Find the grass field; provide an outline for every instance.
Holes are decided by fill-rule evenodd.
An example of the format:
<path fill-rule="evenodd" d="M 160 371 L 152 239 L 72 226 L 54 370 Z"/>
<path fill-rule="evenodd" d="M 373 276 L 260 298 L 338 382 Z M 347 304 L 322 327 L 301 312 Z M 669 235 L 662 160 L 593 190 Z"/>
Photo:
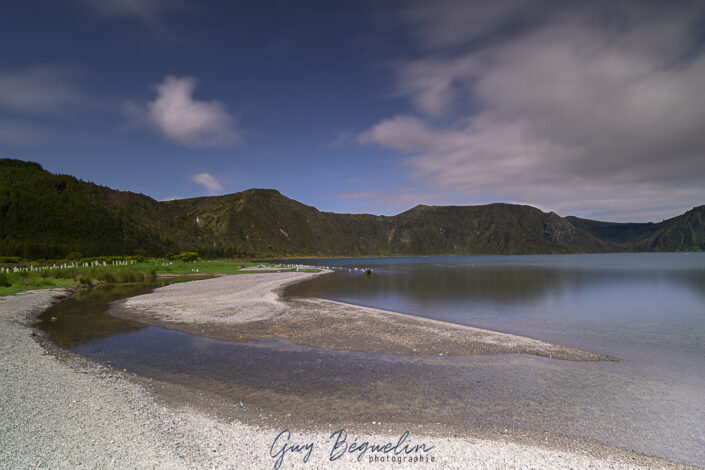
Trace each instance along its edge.
<path fill-rule="evenodd" d="M 290 266 L 241 260 L 173 261 L 159 259 L 142 262 L 134 262 L 94 263 L 88 266 L 67 262 L 48 265 L 3 266 L 0 270 L 0 296 L 5 296 L 28 290 L 60 287 L 67 288 L 105 284 L 135 283 L 148 281 L 161 274 L 242 274 L 256 272 L 287 271 L 292 270 Z M 247 271 L 254 266 L 264 269 L 259 271 Z"/>

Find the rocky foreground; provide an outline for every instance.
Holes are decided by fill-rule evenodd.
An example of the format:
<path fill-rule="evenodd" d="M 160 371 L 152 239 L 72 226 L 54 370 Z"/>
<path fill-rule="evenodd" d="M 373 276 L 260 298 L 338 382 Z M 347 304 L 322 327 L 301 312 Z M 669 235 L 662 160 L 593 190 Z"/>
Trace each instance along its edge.
<path fill-rule="evenodd" d="M 406 443 L 427 446 L 410 455 L 429 459 L 421 463 L 401 465 L 393 460 L 394 453 L 366 452 L 347 452 L 331 461 L 336 439 L 329 439 L 330 432 L 301 432 L 294 430 L 277 438 L 282 430 L 221 421 L 185 407 L 163 405 L 143 386 L 135 382 L 130 375 L 111 367 L 56 348 L 29 325 L 57 296 L 66 295 L 62 290 L 30 291 L 0 300 L 0 468 L 32 468 L 73 469 L 81 468 L 132 469 L 173 469 L 188 468 L 259 469 L 288 468 L 315 469 L 406 468 L 489 469 L 528 468 L 557 469 L 572 468 L 627 469 L 677 467 L 666 462 L 616 450 L 610 456 L 587 447 L 562 450 L 506 440 L 492 441 L 466 436 L 453 438 L 410 435 Z M 398 445 L 400 436 L 377 426 L 375 434 L 354 435 L 358 443 Z M 374 456 L 389 457 L 388 462 L 370 461 Z M 354 436 L 347 436 L 349 445 Z"/>

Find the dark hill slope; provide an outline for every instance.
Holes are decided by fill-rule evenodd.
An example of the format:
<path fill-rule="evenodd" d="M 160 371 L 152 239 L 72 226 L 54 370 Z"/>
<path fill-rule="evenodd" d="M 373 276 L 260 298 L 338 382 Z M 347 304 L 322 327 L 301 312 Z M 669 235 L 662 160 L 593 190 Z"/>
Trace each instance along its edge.
<path fill-rule="evenodd" d="M 635 249 L 639 251 L 701 251 L 705 250 L 705 206 L 699 206 L 679 216 L 667 220 L 659 224 L 659 229 L 647 237 L 643 238 L 636 242 Z"/>
<path fill-rule="evenodd" d="M 613 224 L 570 217 L 565 218 L 524 205 L 492 204 L 481 206 L 419 206 L 395 216 L 327 213 L 288 198 L 274 190 L 254 189 L 228 195 L 159 202 L 144 195 L 114 190 L 65 175 L 51 174 L 35 163 L 0 158 L 0 255 L 34 258 L 59 258 L 75 250 L 86 256 L 132 254 L 162 255 L 181 250 L 195 250 L 207 256 L 343 256 L 566 253 L 646 250 L 705 250 L 702 207 L 659 224 Z"/>
<path fill-rule="evenodd" d="M 172 211 L 180 214 L 181 220 L 196 223 L 201 233 L 200 240 L 208 244 L 201 249 L 216 254 L 226 254 L 251 256 L 260 255 L 359 255 L 372 253 L 384 238 L 384 220 L 389 218 L 363 214 L 357 215 L 347 215 L 322 212 L 313 207 L 305 205 L 281 195 L 277 190 L 251 189 L 246 191 L 229 195 L 170 201 L 161 203 Z"/>
<path fill-rule="evenodd" d="M 160 254 L 190 245 L 187 228 L 177 223 L 173 214 L 154 200 L 144 195 L 113 190 L 109 188 L 82 181 L 68 175 L 55 175 L 45 171 L 38 164 L 3 158 L 0 162 L 0 254 L 33 258 L 49 258 L 62 257 L 73 251 L 79 252 L 86 256 L 131 253 L 142 250 L 148 253 Z"/>
<path fill-rule="evenodd" d="M 189 221 L 196 221 L 202 231 L 203 240 L 212 240 L 214 249 L 220 248 L 226 252 L 244 255 L 308 255 L 329 256 L 462 254 L 485 253 L 557 253 L 611 250 L 612 246 L 573 226 L 555 214 L 546 214 L 532 207 L 501 204 L 482 206 L 432 207 L 420 206 L 393 217 L 377 216 L 366 214 L 339 214 L 323 212 L 290 199 L 273 190 L 252 189 L 244 192 L 223 196 L 171 201 L 164 203 L 173 211 L 181 214 Z"/>
<path fill-rule="evenodd" d="M 650 223 L 621 223 L 605 222 L 587 219 L 583 219 L 573 216 L 569 216 L 565 218 L 574 226 L 590 233 L 594 236 L 602 240 L 619 245 L 624 247 L 634 243 L 636 240 L 640 240 L 649 236 L 658 230 L 660 224 Z"/>
<path fill-rule="evenodd" d="M 622 251 L 705 251 L 705 206 L 699 206 L 679 216 L 656 223 L 611 223 L 578 218 L 570 216 L 566 218 L 572 225 L 585 231 L 602 240 L 618 245 Z"/>
<path fill-rule="evenodd" d="M 613 246 L 598 239 L 583 230 L 577 229 L 567 221 L 554 213 L 545 213 L 531 206 L 504 204 L 491 204 L 482 206 L 418 206 L 394 217 L 393 234 L 391 234 L 391 250 L 398 253 L 421 254 L 474 254 L 481 253 L 504 254 L 594 252 L 614 250 Z"/>

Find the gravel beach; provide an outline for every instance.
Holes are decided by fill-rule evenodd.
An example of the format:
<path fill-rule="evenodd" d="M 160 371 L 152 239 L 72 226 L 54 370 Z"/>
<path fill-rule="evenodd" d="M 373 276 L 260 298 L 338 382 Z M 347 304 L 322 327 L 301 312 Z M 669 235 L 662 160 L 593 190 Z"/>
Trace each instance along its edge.
<path fill-rule="evenodd" d="M 559 449 L 522 443 L 515 439 L 485 440 L 470 436 L 456 437 L 428 436 L 414 429 L 405 442 L 411 447 L 422 444 L 431 450 L 402 454 L 431 460 L 403 465 L 391 459 L 394 453 L 352 452 L 330 461 L 336 438 L 329 439 L 332 431 L 305 432 L 294 430 L 274 441 L 282 430 L 223 421 L 206 415 L 186 406 L 165 405 L 130 375 L 106 365 L 57 348 L 30 326 L 38 314 L 67 292 L 60 290 L 29 291 L 0 299 L 0 423 L 0 469 L 47 468 L 59 469 L 90 468 L 122 469 L 133 468 L 178 468 L 274 469 L 284 445 L 300 444 L 301 452 L 285 452 L 280 468 L 322 469 L 405 468 L 489 469 L 524 468 L 560 469 L 567 468 L 627 469 L 648 468 L 687 468 L 614 448 L 608 456 L 602 446 Z M 368 434 L 349 434 L 345 444 L 368 442 L 372 445 L 396 445 L 400 438 L 398 431 L 387 430 L 382 423 L 370 423 Z M 388 462 L 369 462 L 374 456 L 389 458 Z M 312 444 L 310 456 L 305 462 L 306 446 Z"/>
<path fill-rule="evenodd" d="M 165 286 L 151 293 L 134 297 L 115 303 L 108 313 L 122 318 L 227 340 L 257 339 L 268 336 L 280 336 L 302 345 L 372 353 L 444 355 L 530 354 L 557 359 L 591 361 L 609 360 L 614 361 L 618 358 L 529 338 L 420 317 L 315 298 L 282 299 L 281 293 L 286 286 L 324 273 L 285 272 L 232 275 Z"/>

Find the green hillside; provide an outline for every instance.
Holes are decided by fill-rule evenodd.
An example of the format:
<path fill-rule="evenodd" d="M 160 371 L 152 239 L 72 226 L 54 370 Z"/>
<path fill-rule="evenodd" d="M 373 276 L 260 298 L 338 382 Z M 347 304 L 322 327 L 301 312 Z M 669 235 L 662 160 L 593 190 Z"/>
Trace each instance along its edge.
<path fill-rule="evenodd" d="M 565 218 L 524 205 L 492 204 L 481 206 L 419 206 L 395 216 L 327 213 L 288 198 L 273 189 L 253 189 L 229 195 L 160 202 L 141 194 L 114 190 L 65 175 L 51 174 L 35 163 L 0 158 L 0 256 L 19 256 L 27 258 L 61 258 L 72 252 L 87 256 L 144 254 L 158 256 L 183 250 L 194 250 L 209 257 L 338 256 L 568 253 L 623 251 L 676 251 L 705 249 L 705 206 L 659 224 L 616 224 L 569 217 Z"/>
<path fill-rule="evenodd" d="M 679 216 L 656 223 L 613 223 L 596 221 L 569 216 L 565 218 L 574 226 L 583 230 L 604 241 L 615 244 L 623 251 L 667 251 L 671 252 L 684 251 L 705 251 L 705 205 L 695 208 Z"/>
<path fill-rule="evenodd" d="M 701 251 L 705 250 L 705 206 L 699 206 L 689 211 L 682 215 L 665 221 L 659 224 L 659 229 L 649 236 L 639 240 L 636 244 L 635 248 L 640 251 Z"/>
<path fill-rule="evenodd" d="M 79 180 L 68 175 L 55 175 L 45 171 L 38 164 L 3 158 L 0 162 L 0 254 L 8 256 L 22 256 L 26 258 L 53 258 L 62 257 L 71 252 L 79 252 L 86 256 L 132 253 L 142 250 L 148 253 L 160 254 L 189 245 L 187 230 L 155 200 L 140 194 L 118 191 Z"/>

